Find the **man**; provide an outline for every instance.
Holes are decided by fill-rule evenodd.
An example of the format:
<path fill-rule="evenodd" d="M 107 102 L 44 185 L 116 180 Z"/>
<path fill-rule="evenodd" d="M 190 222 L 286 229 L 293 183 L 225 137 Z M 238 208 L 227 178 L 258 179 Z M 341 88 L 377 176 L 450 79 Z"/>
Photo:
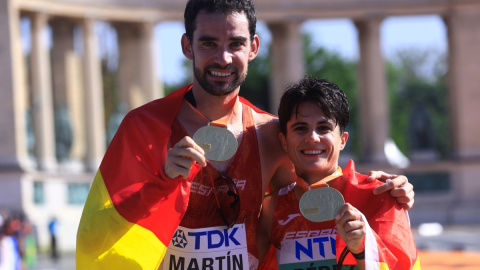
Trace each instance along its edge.
<path fill-rule="evenodd" d="M 130 112 L 124 119 L 108 149 L 93 183 L 81 220 L 77 237 L 77 269 L 157 269 L 165 256 L 165 268 L 204 267 L 219 268 L 218 264 L 255 268 L 258 263 L 255 236 L 258 216 L 263 197 L 268 187 L 273 191 L 290 183 L 293 173 L 293 168 L 278 139 L 279 126 L 276 117 L 259 110 L 237 95 L 248 71 L 248 62 L 255 59 L 261 42 L 256 34 L 256 12 L 252 0 L 237 1 L 191 0 L 187 4 L 184 15 L 186 32 L 182 37 L 181 44 L 184 55 L 193 62 L 194 76 L 193 84 L 179 89 L 165 98 L 151 102 Z M 404 177 L 398 177 L 382 188 L 388 190 L 397 185 L 391 193 L 410 208 L 413 203 L 413 189 Z M 378 173 L 380 178 L 393 178 L 389 175 Z M 234 253 L 231 247 L 238 247 Z M 210 252 L 199 253 L 202 249 Z"/>
<path fill-rule="evenodd" d="M 267 267 L 266 263 L 262 264 L 262 269 L 312 269 L 343 269 L 337 264 L 349 265 L 348 269 L 386 269 L 420 269 L 415 243 L 406 211 L 388 194 L 373 195 L 373 189 L 382 183 L 378 181 L 372 182 L 366 181 L 367 177 L 356 172 L 353 160 L 342 170 L 338 164 L 339 157 L 347 142 L 349 133 L 345 131 L 350 117 L 349 107 L 346 95 L 334 84 L 326 80 L 307 77 L 290 86 L 282 96 L 279 109 L 279 118 L 281 129 L 279 136 L 283 147 L 294 165 L 296 174 L 295 182 L 267 196 L 264 201 L 257 234 L 260 260 L 264 258 L 272 243 L 276 250 L 276 263 Z"/>

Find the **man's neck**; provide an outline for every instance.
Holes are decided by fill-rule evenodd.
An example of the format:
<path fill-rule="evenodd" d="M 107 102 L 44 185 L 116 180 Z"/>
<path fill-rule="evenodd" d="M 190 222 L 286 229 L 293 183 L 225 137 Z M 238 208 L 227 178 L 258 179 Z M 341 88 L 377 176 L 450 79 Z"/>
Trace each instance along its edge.
<path fill-rule="evenodd" d="M 194 85 L 192 89 L 196 105 L 196 109 L 206 117 L 209 119 L 214 120 L 219 119 L 227 115 L 232 112 L 232 110 L 235 105 L 238 95 L 239 89 L 236 90 L 228 95 L 218 96 L 213 95 Z"/>

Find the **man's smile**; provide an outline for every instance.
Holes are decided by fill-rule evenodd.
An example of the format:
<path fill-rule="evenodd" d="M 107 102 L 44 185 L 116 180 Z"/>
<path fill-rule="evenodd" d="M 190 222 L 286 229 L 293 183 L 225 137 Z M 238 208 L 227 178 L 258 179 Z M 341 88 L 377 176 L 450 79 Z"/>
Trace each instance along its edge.
<path fill-rule="evenodd" d="M 230 72 L 226 73 L 228 72 L 211 71 L 209 72 L 214 76 L 222 77 L 226 77 L 232 75 L 232 73 Z"/>

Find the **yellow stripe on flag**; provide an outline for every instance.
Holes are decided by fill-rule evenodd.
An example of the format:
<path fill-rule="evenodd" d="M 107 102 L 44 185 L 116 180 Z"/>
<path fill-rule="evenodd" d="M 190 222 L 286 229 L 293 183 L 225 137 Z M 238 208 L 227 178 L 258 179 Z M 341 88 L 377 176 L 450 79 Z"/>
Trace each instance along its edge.
<path fill-rule="evenodd" d="M 388 263 L 380 262 L 380 264 L 379 262 L 380 270 L 389 270 L 389 268 L 387 264 Z"/>
<path fill-rule="evenodd" d="M 131 270 L 140 269 L 158 269 L 159 266 L 165 254 L 167 247 L 150 231 L 123 218 L 116 210 L 113 205 L 102 176 L 99 169 L 94 180 L 85 206 L 83 212 L 77 235 L 77 243 L 76 258 L 77 270 L 114 269 L 127 269 Z"/>
<path fill-rule="evenodd" d="M 421 270 L 421 267 L 419 258 L 418 255 L 416 261 L 414 265 L 411 269 L 414 270 Z M 387 264 L 383 262 L 379 262 L 380 270 L 388 270 L 389 268 Z"/>
<path fill-rule="evenodd" d="M 413 270 L 421 270 L 420 260 L 418 254 L 417 255 L 417 259 L 412 269 Z"/>

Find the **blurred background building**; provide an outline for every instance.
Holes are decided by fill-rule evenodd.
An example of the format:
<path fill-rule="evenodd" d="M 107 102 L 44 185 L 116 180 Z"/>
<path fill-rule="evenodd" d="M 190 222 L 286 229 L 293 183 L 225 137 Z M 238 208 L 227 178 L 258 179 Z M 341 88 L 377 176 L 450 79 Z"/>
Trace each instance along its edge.
<path fill-rule="evenodd" d="M 356 140 L 342 158 L 355 157 L 359 171 L 366 172 L 373 169 L 407 175 L 416 188 L 415 208 L 409 212 L 413 226 L 435 222 L 445 225 L 480 223 L 480 142 L 480 115 L 477 108 L 480 104 L 480 1 L 473 0 L 255 0 L 259 18 L 267 27 L 272 40 L 266 54 L 252 62 L 249 77 L 240 93 L 265 110 L 275 113 L 279 99 L 286 85 L 308 74 L 333 80 L 353 98 L 352 108 L 355 115 L 350 132 Z M 122 118 L 128 111 L 149 101 L 164 96 L 173 86 L 165 85 L 158 76 L 156 58 L 159 52 L 153 37 L 154 29 L 159 22 L 182 21 L 186 0 L 0 0 L 0 176 L 0 206 L 24 213 L 36 227 L 40 248 L 46 250 L 50 243 L 48 224 L 54 217 L 57 221 L 59 251 L 74 251 L 76 231 L 91 183 L 106 149 Z M 434 14 L 442 18 L 448 33 L 448 51 L 443 66 L 435 78 L 423 78 L 414 71 L 423 54 L 404 53 L 401 69 L 384 61 L 380 40 L 380 26 L 384 20 L 394 16 Z M 358 33 L 359 59 L 353 63 L 317 67 L 319 62 L 336 58 L 308 47 L 309 38 L 301 33 L 301 26 L 308 19 L 347 18 L 353 22 Z M 114 56 L 107 46 L 99 42 L 113 32 Z M 180 39 L 167 38 L 159 42 L 180 44 Z M 103 25 L 105 31 L 98 31 L 98 25 Z"/>

